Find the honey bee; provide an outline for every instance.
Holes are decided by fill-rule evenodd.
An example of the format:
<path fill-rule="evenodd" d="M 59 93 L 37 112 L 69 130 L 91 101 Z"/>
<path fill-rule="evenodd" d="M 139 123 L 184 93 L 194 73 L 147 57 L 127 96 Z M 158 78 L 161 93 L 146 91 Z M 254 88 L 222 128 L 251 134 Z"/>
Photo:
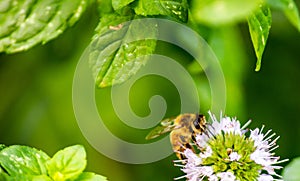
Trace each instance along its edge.
<path fill-rule="evenodd" d="M 190 143 L 194 140 L 195 142 L 195 137 L 197 133 L 201 133 L 205 131 L 206 125 L 206 120 L 204 115 L 200 114 L 194 114 L 188 113 L 186 114 L 181 114 L 175 118 L 169 118 L 162 121 L 161 121 L 160 125 L 153 129 L 146 137 L 147 140 L 155 138 L 165 133 L 170 132 L 170 140 L 173 149 L 179 159 L 184 159 L 184 157 L 181 153 L 187 148 L 193 149 Z"/>

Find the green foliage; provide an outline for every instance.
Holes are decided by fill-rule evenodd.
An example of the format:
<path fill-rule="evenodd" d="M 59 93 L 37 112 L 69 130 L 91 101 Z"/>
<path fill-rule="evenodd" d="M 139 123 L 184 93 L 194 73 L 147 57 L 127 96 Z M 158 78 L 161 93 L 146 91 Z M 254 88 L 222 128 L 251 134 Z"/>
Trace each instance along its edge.
<path fill-rule="evenodd" d="M 154 21 L 150 23 L 139 19 L 131 14 L 122 16 L 116 13 L 103 16 L 96 30 L 97 32 L 92 41 L 90 49 L 90 64 L 92 68 L 94 76 L 96 79 L 96 84 L 100 87 L 105 87 L 113 84 L 120 83 L 128 79 L 129 77 L 137 72 L 141 66 L 145 64 L 148 58 L 145 56 L 154 52 L 156 44 L 157 30 L 157 26 Z M 144 36 L 153 37 L 153 39 L 144 39 Z M 134 19 L 136 21 L 128 22 L 123 22 Z M 133 41 L 140 38 L 142 40 L 136 41 Z"/>
<path fill-rule="evenodd" d="M 16 180 L 33 181 L 63 181 L 67 180 L 82 181 L 104 181 L 107 179 L 105 177 L 89 172 L 83 172 L 86 166 L 86 153 L 84 149 L 81 145 L 77 145 L 71 146 L 59 151 L 51 158 L 47 154 L 42 151 L 26 146 L 15 145 L 4 148 L 0 152 L 0 180 L 5 180 L 12 181 Z"/>
<path fill-rule="evenodd" d="M 47 166 L 48 173 L 53 180 L 65 180 L 77 177 L 82 173 L 86 166 L 86 155 L 85 151 L 83 147 L 79 145 L 74 145 L 76 146 L 69 147 L 57 152 L 50 160 L 48 160 L 46 164 Z"/>
<path fill-rule="evenodd" d="M 106 178 L 100 175 L 94 174 L 96 173 L 87 172 L 83 172 L 83 173 L 79 175 L 80 176 L 76 178 L 75 181 L 106 181 Z"/>
<path fill-rule="evenodd" d="M 81 25 L 65 33 L 63 37 L 51 43 L 43 49 L 35 49 L 29 52 L 11 56 L 2 54 L 1 69 L 2 96 L 1 101 L 1 138 L 7 142 L 24 142 L 47 147 L 51 150 L 81 138 L 81 134 L 74 124 L 71 99 L 69 93 L 71 89 L 72 76 L 74 72 L 74 64 L 78 58 L 83 44 L 89 39 L 87 31 L 94 24 L 83 20 Z M 215 25 L 207 28 L 209 41 L 216 52 L 221 63 L 226 79 L 227 93 L 229 97 L 226 109 L 227 114 L 235 115 L 239 113 L 244 102 L 238 100 L 248 98 L 248 104 L 249 114 L 263 120 L 273 120 L 274 129 L 282 130 L 285 140 L 294 140 L 297 136 L 297 123 L 293 110 L 297 108 L 297 88 L 289 86 L 296 86 L 294 79 L 290 79 L 289 74 L 297 75 L 297 61 L 293 61 L 300 56 L 292 53 L 297 50 L 297 38 L 295 33 L 289 30 L 285 23 L 277 16 L 273 16 L 275 24 L 273 34 L 273 43 L 270 37 L 268 42 L 272 51 L 268 56 L 270 68 L 256 75 L 247 77 L 246 73 L 250 74 L 245 67 L 247 62 L 241 54 L 246 50 L 243 44 L 236 43 L 244 40 L 239 34 L 239 27 L 235 25 L 246 20 L 248 16 L 231 18 L 224 14 L 224 18 L 231 21 L 220 21 L 221 25 Z M 94 152 L 93 163 L 90 168 L 98 169 L 112 175 L 118 180 L 132 180 L 132 176 L 138 180 L 153 180 L 152 174 L 156 172 L 155 180 L 167 180 L 176 174 L 170 167 L 169 160 L 147 165 L 135 166 L 113 162 Z M 3 37 L 10 37 L 15 28 L 27 18 L 37 0 L 18 0 L 14 2 L 21 3 L 25 12 L 20 11 L 20 6 L 11 6 L 11 0 L 0 0 L 1 44 Z M 134 92 L 132 100 L 136 102 L 133 110 L 144 111 L 141 115 L 148 113 L 144 103 L 145 95 L 151 94 L 153 90 L 157 93 L 157 89 L 165 88 L 163 83 L 152 80 L 146 79 Z M 100 89 L 101 111 L 105 112 L 107 123 L 117 134 L 128 136 L 135 141 L 139 138 L 125 129 L 116 126 L 118 120 L 114 114 L 113 109 L 109 109 L 110 102 L 106 98 L 110 96 L 106 89 Z M 281 10 L 298 30 L 299 28 L 299 19 L 298 10 L 294 1 L 290 0 L 267 0 L 267 4 L 273 9 Z M 112 7 L 112 0 L 98 0 L 97 8 L 102 12 L 98 14 L 103 17 L 99 23 L 103 22 L 106 15 L 116 13 L 121 17 L 120 11 L 127 8 L 132 8 L 132 14 L 129 18 L 123 17 L 125 22 L 132 19 L 136 16 L 135 10 L 138 0 L 128 4 L 115 11 Z M 44 180 L 51 179 L 48 175 L 12 176 L 8 175 L 4 169 L 0 167 L 0 180 Z M 295 146 L 292 141 L 284 141 L 279 150 L 288 155 L 293 155 L 299 151 L 299 146 Z M 168 105 L 168 115 L 176 114 L 177 109 L 175 100 L 178 94 L 171 94 L 166 89 L 159 91 L 170 97 L 171 106 Z M 75 180 L 102 180 L 101 176 L 83 172 Z M 209 85 L 205 93 L 205 81 L 203 77 L 198 84 L 200 96 L 209 96 L 210 90 Z M 175 55 L 180 60 L 187 60 L 185 56 L 181 56 L 182 52 L 160 46 L 162 52 L 168 52 Z M 193 0 L 191 6 L 192 12 L 189 17 L 188 22 L 194 17 L 199 10 L 197 4 L 198 0 Z M 200 64 L 196 63 L 190 67 L 194 70 L 194 78 L 200 79 L 201 68 L 195 69 Z M 114 24 L 112 18 L 105 23 L 112 22 L 111 27 L 106 26 L 103 32 L 118 28 L 121 21 Z M 298 172 L 288 172 L 289 165 L 283 174 L 286 181 L 293 175 L 297 176 Z M 7 53 L 12 45 L 7 42 L 3 51 Z M 276 85 L 267 80 L 273 77 L 277 74 Z M 202 26 L 203 21 L 196 18 L 196 26 Z M 205 103 L 201 105 L 201 110 L 206 110 L 210 107 Z M 152 15 L 146 15 L 150 17 L 159 17 L 170 18 L 169 15 L 160 16 Z M 282 124 L 282 120 L 290 120 L 292 124 Z M 276 89 L 279 83 L 284 83 L 281 89 Z M 240 95 L 244 90 L 249 92 L 245 95 Z M 269 115 L 273 115 L 272 119 L 264 119 Z M 291 114 L 282 115 L 281 112 L 290 112 Z M 241 10 L 248 9 L 243 4 Z M 114 149 L 119 149 L 118 145 L 114 145 Z M 91 16 L 95 15 L 94 11 L 89 14 Z M 102 34 L 96 31 L 95 36 Z M 290 1 L 294 6 L 288 6 Z M 281 27 L 280 32 L 275 27 Z M 233 108 L 227 108 L 234 105 L 238 105 Z M 36 121 L 31 122 L 33 116 Z M 284 71 L 280 76 L 279 71 Z M 0 151 L 5 147 L 0 146 Z M 293 170 L 298 170 L 296 165 Z M 249 117 L 245 114 L 245 120 Z M 200 35 L 204 37 L 202 31 Z M 19 61 L 10 61 L 14 59 Z M 74 4 L 78 1 L 74 0 Z"/>
<path fill-rule="evenodd" d="M 0 166 L 0 179 L 1 181 L 8 180 L 9 177 L 7 173 L 5 172 L 4 171 Z"/>
<path fill-rule="evenodd" d="M 255 51 L 257 58 L 256 71 L 260 71 L 262 55 L 264 51 L 267 41 L 269 33 L 269 31 L 271 27 L 272 20 L 271 11 L 269 7 L 265 6 L 262 6 L 256 10 L 253 14 L 249 16 L 248 21 L 249 29 L 251 37 Z"/>
<path fill-rule="evenodd" d="M 192 2 L 192 14 L 198 22 L 203 23 L 210 25 L 216 26 L 230 23 L 234 23 L 245 20 L 250 14 L 258 8 L 261 1 L 262 0 L 242 0 L 244 1 L 236 0 L 228 0 L 224 1 L 214 0 L 205 0 L 197 1 L 199 0 L 195 0 L 193 1 Z"/>
<path fill-rule="evenodd" d="M 15 146 L 11 146 L 4 149 L 0 152 L 0 156 L 1 166 L 6 170 L 9 175 L 14 176 L 19 174 L 32 175 L 45 175 L 47 174 L 47 170 L 45 165 L 46 161 L 50 159 L 48 155 L 41 151 L 26 146 L 22 146 L 14 145 Z"/>
<path fill-rule="evenodd" d="M 13 53 L 26 50 L 39 43 L 45 43 L 55 38 L 64 31 L 67 27 L 71 26 L 80 18 L 86 7 L 88 2 L 87 0 L 43 0 L 39 1 L 29 0 L 16 1 L 12 0 L 7 0 L 0 3 L 0 52 Z"/>
<path fill-rule="evenodd" d="M 186 22 L 188 17 L 188 5 L 187 0 L 138 0 L 134 9 L 136 14 L 145 16 L 152 15 L 163 15 L 173 17 L 183 22 Z"/>
<path fill-rule="evenodd" d="M 126 6 L 135 0 L 112 0 L 112 8 L 113 6 L 114 10 L 118 10 Z"/>
<path fill-rule="evenodd" d="M 283 172 L 283 177 L 284 181 L 296 181 L 300 180 L 300 171 L 299 173 L 300 165 L 300 157 L 299 157 L 297 158 L 296 158 L 290 163 L 286 166 Z"/>
<path fill-rule="evenodd" d="M 14 176 L 8 177 L 5 179 L 8 181 L 16 181 L 20 180 L 25 181 L 54 181 L 51 178 L 45 175 L 21 175 L 23 176 L 19 175 L 18 176 Z"/>
<path fill-rule="evenodd" d="M 4 149 L 6 146 L 4 144 L 0 144 L 0 151 Z"/>
<path fill-rule="evenodd" d="M 98 7 L 97 9 L 100 16 L 102 16 L 109 13 L 112 13 L 114 10 L 112 6 L 112 0 L 97 0 L 97 7 Z"/>
<path fill-rule="evenodd" d="M 193 21 L 194 24 L 210 26 L 212 31 L 225 25 L 231 24 L 235 24 L 248 21 L 249 29 L 255 52 L 257 58 L 256 71 L 260 70 L 262 57 L 265 47 L 266 47 L 272 19 L 270 7 L 283 11 L 290 22 L 300 31 L 300 21 L 298 9 L 294 0 L 228 0 L 224 1 L 214 0 L 142 0 L 97 0 L 97 8 L 101 17 L 91 42 L 90 57 L 90 61 L 96 83 L 100 87 L 105 87 L 126 81 L 129 77 L 137 72 L 147 61 L 146 55 L 153 53 L 156 47 L 157 26 L 154 22 L 147 25 L 140 21 L 139 26 L 133 25 L 129 22 L 125 23 L 127 21 L 148 17 L 161 17 L 174 19 L 183 23 Z M 40 0 L 42 1 L 28 0 L 16 1 L 10 0 L 0 2 L 0 52 L 13 53 L 26 50 L 39 43 L 45 43 L 55 38 L 60 34 L 68 27 L 73 25 L 79 18 L 91 0 Z M 142 40 L 129 42 L 133 37 L 142 36 L 149 33 L 153 40 Z M 187 18 L 190 10 L 192 18 Z"/>
<path fill-rule="evenodd" d="M 267 0 L 267 2 L 270 6 L 278 9 L 284 12 L 286 16 L 291 23 L 292 24 L 300 31 L 300 19 L 298 9 L 294 1 L 295 0 Z"/>

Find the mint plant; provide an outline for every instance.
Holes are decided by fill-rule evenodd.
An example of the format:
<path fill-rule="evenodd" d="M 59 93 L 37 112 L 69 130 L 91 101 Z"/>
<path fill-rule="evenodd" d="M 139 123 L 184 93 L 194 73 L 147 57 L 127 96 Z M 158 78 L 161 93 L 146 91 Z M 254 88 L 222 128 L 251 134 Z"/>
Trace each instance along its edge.
<path fill-rule="evenodd" d="M 247 23 L 249 27 L 249 31 L 257 59 L 256 67 L 256 71 L 260 70 L 264 50 L 267 43 L 269 32 L 271 27 L 273 10 L 279 10 L 283 12 L 294 27 L 295 26 L 300 32 L 300 22 L 299 13 L 296 5 L 293 0 L 248 0 L 244 1 L 232 0 L 223 1 L 211 0 L 194 0 L 190 1 L 186 0 L 99 0 L 95 1 L 91 0 L 64 0 L 60 1 L 54 0 L 43 0 L 39 1 L 25 0 L 20 1 L 6 0 L 0 3 L 0 52 L 13 53 L 24 51 L 40 43 L 44 44 L 60 35 L 69 27 L 73 26 L 80 18 L 82 14 L 89 5 L 97 6 L 100 14 L 99 24 L 96 29 L 95 34 L 91 41 L 90 60 L 91 66 L 94 72 L 96 83 L 99 87 L 104 87 L 111 86 L 113 82 L 120 83 L 127 80 L 131 75 L 135 74 L 148 59 L 144 58 L 136 59 L 139 57 L 153 53 L 156 47 L 156 43 L 155 39 L 157 32 L 157 25 L 145 25 L 146 32 L 135 29 L 128 24 L 122 26 L 124 22 L 136 19 L 141 19 L 149 17 L 162 18 L 168 18 L 194 27 L 201 26 L 207 26 L 213 29 L 229 24 Z M 153 39 L 134 42 L 127 45 L 126 41 L 133 36 L 148 33 L 153 34 Z M 132 63 L 132 68 L 121 71 L 122 65 L 128 63 Z M 103 53 L 114 47 L 118 47 L 117 49 L 107 54 Z M 120 74 L 125 76 L 115 76 Z"/>
<path fill-rule="evenodd" d="M 78 21 L 82 14 L 85 10 L 89 2 L 86 0 L 65 0 L 61 1 L 53 0 L 44 0 L 40 1 L 26 0 L 17 1 L 11 0 L 5 0 L 0 2 L 0 52 L 14 53 L 26 50 L 40 43 L 43 44 L 55 38 L 63 32 L 66 28 L 71 26 Z"/>
<path fill-rule="evenodd" d="M 57 152 L 52 158 L 48 156 L 45 152 L 26 146 L 16 145 L 5 147 L 4 145 L 0 145 L 0 180 L 9 181 L 17 180 L 32 181 L 66 181 L 64 180 L 73 181 L 104 181 L 107 179 L 100 175 L 90 172 L 84 172 L 87 163 L 86 158 L 86 154 L 85 150 L 82 145 L 77 145 L 71 146 Z"/>
<path fill-rule="evenodd" d="M 195 28 L 199 33 L 201 28 L 206 28 L 207 33 L 203 33 L 203 37 L 208 38 L 210 32 L 227 25 L 247 24 L 257 61 L 255 70 L 260 71 L 264 52 L 272 25 L 272 11 L 281 11 L 295 28 L 300 32 L 300 20 L 298 8 L 294 0 L 202 0 L 17 0 L 1 0 L 0 5 L 0 52 L 11 54 L 28 50 L 34 46 L 46 43 L 56 38 L 78 21 L 89 6 L 97 6 L 99 21 L 89 47 L 88 46 L 89 61 L 95 80 L 95 84 L 101 88 L 124 82 L 130 77 L 138 72 L 148 61 L 148 56 L 155 52 L 158 43 L 156 39 L 159 35 L 158 26 L 154 21 L 149 25 L 142 20 L 148 18 L 159 18 L 168 19 Z M 44 152 L 25 146 L 8 146 L 0 145 L 0 180 L 105 180 L 102 176 L 83 171 L 86 165 L 85 150 L 80 146 L 73 146 L 60 151 L 51 158 Z M 297 180 L 299 175 L 295 170 L 299 169 L 298 158 L 285 169 L 283 175 L 284 180 Z M 152 38 L 133 41 L 136 37 L 145 34 Z M 131 20 L 138 20 L 139 24 L 134 24 Z M 198 69 L 192 63 L 190 69 Z M 129 66 L 124 70 L 124 64 Z M 237 157 L 231 159 L 238 161 Z M 196 70 L 197 74 L 202 70 Z"/>

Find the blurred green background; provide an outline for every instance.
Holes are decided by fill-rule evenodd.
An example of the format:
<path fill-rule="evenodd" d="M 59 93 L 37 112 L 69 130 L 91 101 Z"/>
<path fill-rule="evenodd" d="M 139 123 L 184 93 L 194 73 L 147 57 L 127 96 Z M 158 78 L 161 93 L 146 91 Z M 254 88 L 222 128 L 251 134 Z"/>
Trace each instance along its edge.
<path fill-rule="evenodd" d="M 89 8 L 77 24 L 56 39 L 42 46 L 37 46 L 25 52 L 11 55 L 0 54 L 0 93 L 1 97 L 0 106 L 0 142 L 8 145 L 19 144 L 32 146 L 43 150 L 51 156 L 60 149 L 73 144 L 83 144 L 87 150 L 88 158 L 88 165 L 87 170 L 96 172 L 105 176 L 111 181 L 148 180 L 171 180 L 175 177 L 182 175 L 179 169 L 173 166 L 172 160 L 176 159 L 174 155 L 154 163 L 141 165 L 124 164 L 110 159 L 99 153 L 89 145 L 80 131 L 73 112 L 72 101 L 72 81 L 77 62 L 85 48 L 89 43 L 98 20 L 95 8 Z M 250 129 L 264 125 L 281 136 L 278 142 L 280 146 L 275 152 L 282 157 L 291 159 L 300 155 L 300 147 L 295 141 L 300 138 L 300 125 L 298 115 L 300 111 L 300 59 L 300 34 L 292 27 L 281 13 L 273 12 L 273 24 L 267 46 L 264 54 L 261 72 L 254 72 L 256 58 L 252 46 L 247 27 L 244 23 L 235 27 L 230 26 L 216 29 L 207 34 L 202 27 L 198 29 L 208 41 L 220 60 L 226 80 L 227 100 L 226 115 L 236 116 L 243 122 L 253 119 Z M 168 105 L 166 117 L 178 115 L 180 111 L 180 99 L 177 91 L 173 84 L 166 79 L 156 76 L 148 76 L 136 82 L 130 92 L 131 107 L 138 116 L 147 116 L 150 112 L 148 105 L 149 98 L 154 95 L 160 95 L 164 97 Z M 96 96 L 99 109 L 105 119 L 107 125 L 115 135 L 133 142 L 145 142 L 144 138 L 149 130 L 136 130 L 122 124 L 116 115 L 109 100 L 110 88 L 96 89 Z M 201 112 L 207 113 L 210 105 L 210 90 L 205 75 L 196 71 L 192 73 L 194 79 L 198 87 L 201 105 Z M 192 60 L 186 53 L 173 46 L 159 43 L 157 53 L 166 55 L 177 60 L 183 65 L 188 67 Z"/>

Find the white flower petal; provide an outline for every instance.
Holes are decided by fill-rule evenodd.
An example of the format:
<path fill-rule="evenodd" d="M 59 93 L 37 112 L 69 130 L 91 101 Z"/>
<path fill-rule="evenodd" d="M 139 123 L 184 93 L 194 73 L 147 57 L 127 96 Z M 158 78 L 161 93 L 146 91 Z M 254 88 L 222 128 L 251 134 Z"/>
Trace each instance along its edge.
<path fill-rule="evenodd" d="M 232 172 L 220 172 L 222 173 L 218 173 L 217 175 L 220 179 L 220 181 L 235 181 L 236 177 L 235 176 Z"/>
<path fill-rule="evenodd" d="M 221 129 L 226 133 L 232 133 L 241 135 L 242 134 L 240 126 L 240 123 L 234 119 L 232 119 L 229 117 L 226 117 L 222 118 L 222 119 L 220 123 L 221 125 Z"/>
<path fill-rule="evenodd" d="M 186 149 L 184 152 L 184 156 L 188 159 L 187 160 L 188 163 L 196 166 L 201 164 L 202 163 L 202 159 L 198 156 L 191 150 L 190 149 Z"/>
<path fill-rule="evenodd" d="M 197 134 L 196 137 L 196 141 L 197 145 L 201 148 L 205 148 L 207 145 L 207 141 L 208 143 L 209 137 L 205 134 Z"/>
<path fill-rule="evenodd" d="M 213 152 L 210 146 L 207 146 L 205 152 L 202 153 L 201 151 L 200 156 L 202 159 L 207 158 L 211 156 Z"/>
<path fill-rule="evenodd" d="M 204 166 L 200 168 L 201 171 L 204 176 L 211 176 L 213 173 L 214 172 L 212 167 L 210 166 Z"/>
<path fill-rule="evenodd" d="M 264 174 L 263 174 L 259 176 L 258 181 L 273 181 L 274 179 L 272 176 Z"/>
<path fill-rule="evenodd" d="M 239 161 L 239 160 L 241 157 L 237 152 L 233 152 L 229 155 L 230 161 Z"/>
<path fill-rule="evenodd" d="M 211 181 L 218 181 L 219 180 L 217 176 L 216 175 L 213 175 L 209 176 L 208 180 Z"/>

